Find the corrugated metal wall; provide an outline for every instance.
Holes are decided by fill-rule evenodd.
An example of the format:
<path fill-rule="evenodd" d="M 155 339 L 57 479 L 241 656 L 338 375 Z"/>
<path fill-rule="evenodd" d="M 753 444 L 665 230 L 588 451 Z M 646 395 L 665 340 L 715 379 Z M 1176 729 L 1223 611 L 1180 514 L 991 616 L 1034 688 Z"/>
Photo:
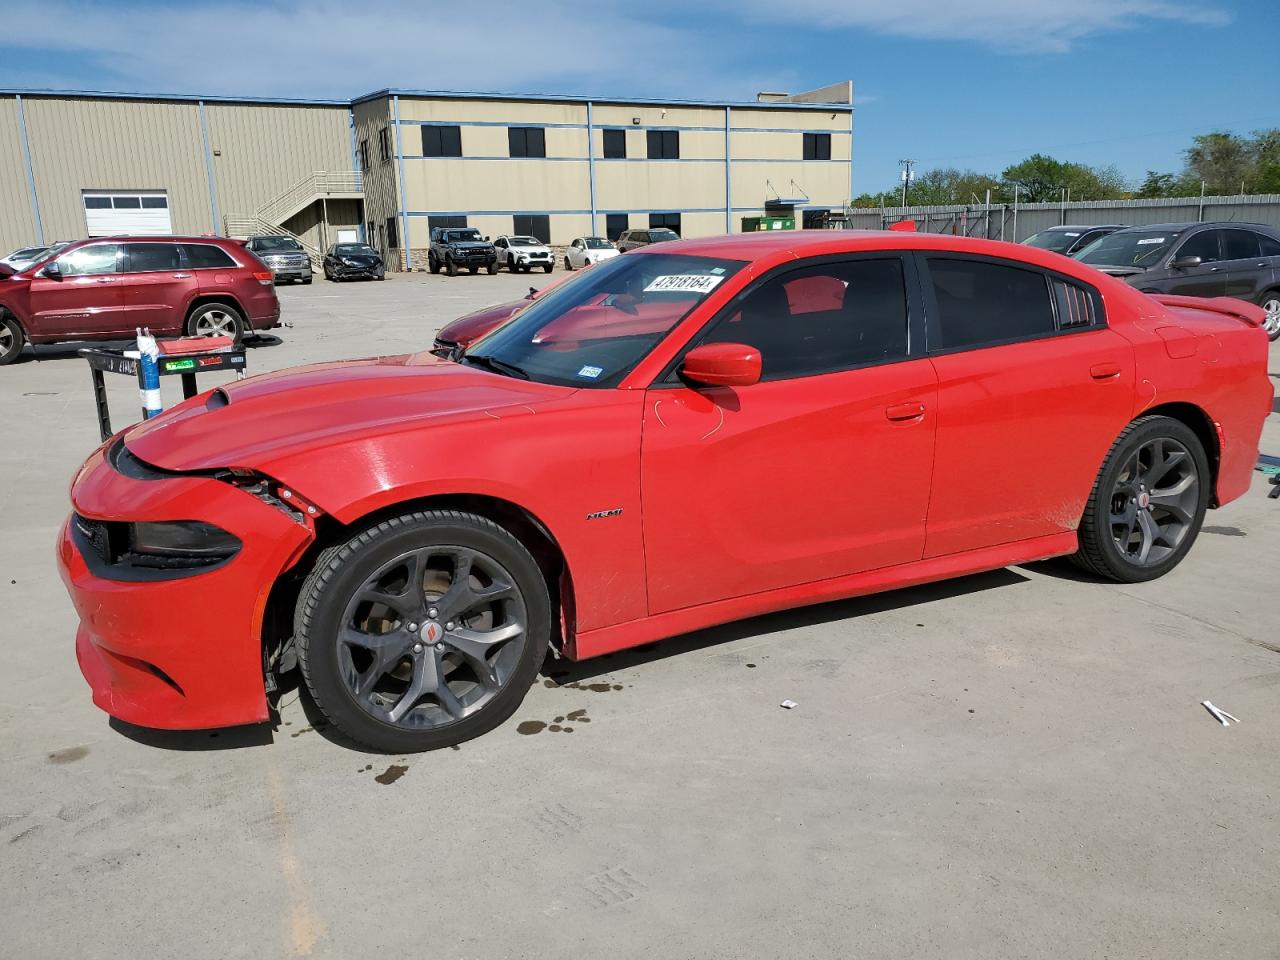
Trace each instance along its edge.
<path fill-rule="evenodd" d="M 364 170 L 365 218 L 372 227 L 365 240 L 379 250 L 388 264 L 395 264 L 400 256 L 400 248 L 390 248 L 387 243 L 385 226 L 388 218 L 396 217 L 399 211 L 398 172 L 394 157 L 395 149 L 394 138 L 391 144 L 392 160 L 382 161 L 379 146 L 379 130 L 388 128 L 390 136 L 394 137 L 394 125 L 390 98 L 384 97 L 356 104 L 354 108 L 355 128 L 358 152 L 361 141 L 367 141 L 368 169 Z M 398 224 L 397 233 L 404 232 Z"/>
<path fill-rule="evenodd" d="M 5 199 L 0 205 L 0 248 L 4 254 L 21 245 L 35 242 L 37 237 L 26 172 L 26 166 L 22 148 L 17 98 L 0 98 L 0 195 Z"/>

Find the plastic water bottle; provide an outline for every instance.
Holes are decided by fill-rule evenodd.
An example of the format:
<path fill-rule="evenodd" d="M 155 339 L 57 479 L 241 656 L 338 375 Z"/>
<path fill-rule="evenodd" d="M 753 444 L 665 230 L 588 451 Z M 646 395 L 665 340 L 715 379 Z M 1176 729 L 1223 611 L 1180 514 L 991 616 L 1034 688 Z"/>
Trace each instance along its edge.
<path fill-rule="evenodd" d="M 162 413 L 162 405 L 159 382 L 158 361 L 159 352 L 157 343 L 147 330 L 136 328 L 137 344 L 141 374 L 139 392 L 145 420 L 152 418 Z"/>

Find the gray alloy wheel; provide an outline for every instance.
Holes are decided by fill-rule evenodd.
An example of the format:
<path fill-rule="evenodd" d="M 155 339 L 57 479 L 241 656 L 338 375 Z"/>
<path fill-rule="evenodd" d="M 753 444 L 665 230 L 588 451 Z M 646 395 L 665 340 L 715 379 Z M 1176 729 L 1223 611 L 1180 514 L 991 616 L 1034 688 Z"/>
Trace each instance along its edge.
<path fill-rule="evenodd" d="M 1094 485 L 1079 528 L 1079 551 L 1073 558 L 1078 565 L 1091 572 L 1120 582 L 1140 582 L 1161 577 L 1180 562 L 1196 539 L 1208 505 L 1212 476 L 1202 442 L 1187 425 L 1171 418 L 1151 414 L 1132 422 L 1114 443 Z"/>
<path fill-rule="evenodd" d="M 13 318 L 0 312 L 0 365 L 4 365 L 14 362 L 21 355 L 25 340 L 25 336 L 23 330 Z"/>
<path fill-rule="evenodd" d="M 322 552 L 301 590 L 293 624 L 303 676 L 317 707 L 345 734 L 377 749 L 395 752 L 429 750 L 462 742 L 497 726 L 517 708 L 535 678 L 547 648 L 551 630 L 551 607 L 544 577 L 527 549 L 507 531 L 485 518 L 456 511 L 434 510 L 409 513 L 385 520 Z"/>
<path fill-rule="evenodd" d="M 1280 338 L 1280 291 L 1269 291 L 1263 298 L 1260 305 L 1266 312 L 1266 318 L 1264 322 L 1264 329 L 1270 340 L 1274 341 Z"/>
<path fill-rule="evenodd" d="M 192 336 L 205 337 L 229 336 L 238 344 L 243 336 L 243 322 L 238 312 L 231 306 L 221 303 L 214 303 L 197 308 L 188 321 L 188 334 Z"/>

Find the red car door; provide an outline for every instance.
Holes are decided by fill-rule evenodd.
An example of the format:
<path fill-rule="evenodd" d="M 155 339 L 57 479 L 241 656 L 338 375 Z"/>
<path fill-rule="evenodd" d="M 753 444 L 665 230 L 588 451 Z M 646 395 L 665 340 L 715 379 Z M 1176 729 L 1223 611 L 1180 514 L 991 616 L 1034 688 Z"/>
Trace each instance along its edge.
<path fill-rule="evenodd" d="M 111 242 L 89 244 L 69 250 L 56 259 L 58 274 L 56 280 L 41 271 L 32 279 L 29 289 L 29 307 L 34 335 L 54 336 L 60 339 L 97 338 L 133 332 L 125 316 L 118 268 L 119 244 Z"/>
<path fill-rule="evenodd" d="M 932 364 L 908 350 L 908 316 L 918 322 L 919 309 L 908 310 L 908 263 L 900 257 L 882 254 L 799 267 L 758 282 L 737 298 L 691 343 L 740 342 L 759 348 L 763 359 L 762 382 L 742 388 L 688 386 L 674 373 L 648 389 L 643 421 L 642 466 L 643 524 L 650 614 L 657 613 L 920 559 L 922 552 L 934 445 L 936 385 Z M 817 277 L 835 278 L 842 295 L 832 303 L 830 280 L 815 283 Z"/>
<path fill-rule="evenodd" d="M 185 315 L 186 307 L 196 295 L 198 282 L 192 270 L 186 268 L 180 258 L 178 244 L 164 241 L 141 241 L 124 244 L 121 281 L 123 300 L 133 326 L 148 328 L 154 333 L 180 333 Z"/>
<path fill-rule="evenodd" d="M 1134 405 L 1134 360 L 1129 342 L 1106 326 L 1101 299 L 1088 285 L 997 259 L 931 254 L 919 257 L 929 319 L 928 344 L 938 379 L 938 431 L 925 557 L 933 557 L 1074 530 L 1107 450 L 1132 416 Z"/>

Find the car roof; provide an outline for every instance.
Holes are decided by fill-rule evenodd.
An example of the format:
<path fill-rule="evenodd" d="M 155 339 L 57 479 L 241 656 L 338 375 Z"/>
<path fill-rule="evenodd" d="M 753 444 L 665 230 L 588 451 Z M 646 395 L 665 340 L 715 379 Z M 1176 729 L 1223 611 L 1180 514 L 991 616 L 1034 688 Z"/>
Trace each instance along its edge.
<path fill-rule="evenodd" d="M 1276 228 L 1261 223 L 1234 221 L 1215 221 L 1199 222 L 1189 221 L 1187 222 L 1173 222 L 1127 226 L 1124 231 L 1155 231 L 1176 232 L 1196 228 L 1236 228 L 1259 229 L 1275 233 Z"/>
<path fill-rule="evenodd" d="M 1050 232 L 1083 231 L 1098 229 L 1122 229 L 1126 225 L 1116 224 L 1085 224 L 1077 225 L 1067 224 L 1065 225 L 1057 225 L 1046 228 L 1039 232 L 1043 233 Z"/>

